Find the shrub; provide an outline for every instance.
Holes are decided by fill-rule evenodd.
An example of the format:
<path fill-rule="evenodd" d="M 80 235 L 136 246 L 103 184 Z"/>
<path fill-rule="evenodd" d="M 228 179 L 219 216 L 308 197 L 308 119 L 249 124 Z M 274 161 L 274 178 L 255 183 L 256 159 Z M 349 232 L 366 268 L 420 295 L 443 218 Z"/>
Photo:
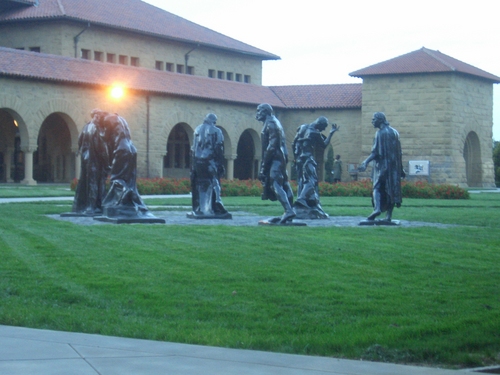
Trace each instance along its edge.
<path fill-rule="evenodd" d="M 421 181 L 414 182 L 402 181 L 402 194 L 404 198 L 464 199 L 470 198 L 468 191 L 457 186 L 446 184 L 431 184 Z M 157 195 L 186 194 L 190 193 L 191 189 L 190 179 L 186 178 L 175 179 L 173 178 L 154 178 L 152 179 L 141 178 L 137 179 L 137 189 L 141 195 Z M 369 180 L 349 182 L 343 182 L 335 184 L 324 182 L 319 182 L 319 195 L 327 197 L 338 196 L 369 197 L 372 193 L 372 182 Z M 262 183 L 258 180 L 221 180 L 222 196 L 260 196 L 262 191 Z M 297 185 L 296 181 L 290 181 L 291 186 L 295 196 L 297 192 Z M 74 179 L 69 186 L 73 191 L 76 190 L 78 180 Z M 107 188 L 109 188 L 109 179 L 107 183 Z"/>

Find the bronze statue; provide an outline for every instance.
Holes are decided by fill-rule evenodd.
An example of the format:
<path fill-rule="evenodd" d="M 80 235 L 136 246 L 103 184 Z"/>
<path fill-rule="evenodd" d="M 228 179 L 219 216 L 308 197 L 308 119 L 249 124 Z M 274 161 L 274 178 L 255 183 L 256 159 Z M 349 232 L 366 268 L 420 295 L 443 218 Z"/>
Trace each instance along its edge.
<path fill-rule="evenodd" d="M 102 203 L 103 211 L 103 217 L 97 218 L 97 220 L 110 221 L 115 221 L 119 223 L 139 223 L 143 222 L 152 223 L 164 223 L 164 219 L 157 219 L 151 214 L 139 195 L 136 185 L 137 161 L 137 151 L 131 139 L 129 127 L 125 119 L 116 114 L 112 114 L 102 111 L 95 111 L 94 122 L 104 129 L 104 138 L 108 148 L 111 166 L 110 175 L 110 188 Z"/>
<path fill-rule="evenodd" d="M 378 129 L 375 135 L 371 153 L 363 162 L 358 169 L 361 173 L 366 170 L 368 163 L 374 160 L 373 173 L 373 181 L 372 204 L 374 209 L 365 222 L 359 224 L 371 225 L 382 212 L 386 212 L 385 220 L 378 220 L 375 224 L 392 224 L 392 214 L 394 206 L 399 208 L 402 202 L 401 181 L 406 175 L 403 169 L 402 160 L 402 154 L 399 133 L 392 127 L 386 119 L 385 114 L 381 112 L 376 112 L 373 116 L 372 125 Z"/>
<path fill-rule="evenodd" d="M 225 174 L 224 163 L 224 138 L 221 130 L 216 127 L 217 116 L 211 113 L 206 116 L 203 123 L 196 128 L 194 132 L 194 139 L 192 149 L 191 187 L 192 195 L 192 212 L 186 216 L 190 218 L 197 218 L 202 219 L 206 218 L 225 219 L 229 219 L 233 216 L 225 209 L 221 199 L 221 193 L 220 178 Z"/>
<path fill-rule="evenodd" d="M 72 213 L 76 215 L 87 216 L 93 216 L 102 214 L 102 201 L 106 193 L 106 181 L 109 168 L 107 147 L 101 135 L 102 130 L 92 121 L 85 125 L 80 134 L 78 139 L 79 153 L 81 160 L 80 178 L 76 190 L 72 209 Z M 91 115 L 94 116 L 94 111 Z"/>
<path fill-rule="evenodd" d="M 259 179 L 262 183 L 263 187 L 262 200 L 280 201 L 285 211 L 281 218 L 274 219 L 272 223 L 282 224 L 291 223 L 293 219 L 296 215 L 292 208 L 293 200 L 293 193 L 289 183 L 286 168 L 288 160 L 288 154 L 285 141 L 285 134 L 280 122 L 273 114 L 273 108 L 268 103 L 264 103 L 257 106 L 256 120 L 263 122 L 263 128 L 261 133 L 262 149 L 262 159 L 259 174 Z"/>
<path fill-rule="evenodd" d="M 293 148 L 298 182 L 297 199 L 293 206 L 298 218 L 307 219 L 325 219 L 329 217 L 323 210 L 320 204 L 318 179 L 317 170 L 317 163 L 314 156 L 316 148 L 323 150 L 328 146 L 333 135 L 339 128 L 336 124 L 332 124 L 332 128 L 327 138 L 322 133 L 328 125 L 328 118 L 321 116 L 312 123 L 301 125 L 298 129 L 293 142 Z"/>

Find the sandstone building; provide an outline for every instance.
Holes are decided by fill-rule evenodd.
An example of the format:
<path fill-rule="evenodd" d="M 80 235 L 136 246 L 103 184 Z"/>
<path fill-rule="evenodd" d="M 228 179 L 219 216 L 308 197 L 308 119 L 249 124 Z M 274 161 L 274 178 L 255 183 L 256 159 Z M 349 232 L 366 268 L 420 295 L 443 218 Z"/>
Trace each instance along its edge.
<path fill-rule="evenodd" d="M 0 0 L 0 182 L 20 181 L 25 183 L 69 181 L 78 175 L 77 137 L 95 107 L 114 112 L 126 118 L 132 129 L 132 138 L 138 150 L 138 171 L 140 177 L 188 177 L 190 165 L 190 147 L 194 129 L 209 111 L 218 114 L 218 124 L 224 133 L 227 178 L 255 178 L 260 160 L 260 123 L 254 119 L 257 104 L 270 103 L 285 128 L 289 147 L 300 124 L 313 122 L 320 114 L 341 125 L 341 130 L 333 137 L 332 144 L 336 154 L 341 154 L 345 165 L 353 167 L 369 154 L 374 133 L 370 123 L 373 112 L 384 111 L 391 123 L 401 133 L 404 162 L 408 168 L 425 165 L 425 171 L 419 170 L 411 178 L 421 178 L 438 183 L 451 183 L 463 186 L 494 186 L 493 162 L 491 158 L 493 86 L 500 78 L 439 52 L 423 48 L 350 74 L 363 79 L 363 84 L 282 86 L 262 87 L 262 61 L 280 59 L 276 55 L 248 45 L 193 23 L 138 0 Z M 115 86 L 121 86 L 125 92 L 122 98 L 114 99 L 109 92 Z M 369 176 L 345 173 L 343 181 Z M 322 176 L 324 155 L 317 155 Z"/>

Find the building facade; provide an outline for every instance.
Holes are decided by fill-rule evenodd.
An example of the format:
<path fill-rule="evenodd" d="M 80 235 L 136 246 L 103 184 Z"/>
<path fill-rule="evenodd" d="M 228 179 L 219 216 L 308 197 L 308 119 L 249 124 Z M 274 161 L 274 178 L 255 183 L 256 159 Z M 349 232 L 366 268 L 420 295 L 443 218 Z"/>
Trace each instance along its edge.
<path fill-rule="evenodd" d="M 190 149 L 194 129 L 200 124 L 207 113 L 215 113 L 224 135 L 227 178 L 256 178 L 261 153 L 260 136 L 261 124 L 255 120 L 256 105 L 265 102 L 271 104 L 284 127 L 289 148 L 299 126 L 324 115 L 342 127 L 331 141 L 335 154 L 341 154 L 345 165 L 353 168 L 369 154 L 374 133 L 371 121 L 372 112 L 384 111 L 391 123 L 401 134 L 404 163 L 410 167 L 413 161 L 426 161 L 429 165 L 429 175 L 409 177 L 464 186 L 494 186 L 493 162 L 491 158 L 493 86 L 500 78 L 435 51 L 424 48 L 352 73 L 363 80 L 362 84 L 262 87 L 262 61 L 279 57 L 212 31 L 138 0 L 124 0 L 118 3 L 111 0 L 0 0 L 0 182 L 66 182 L 78 176 L 79 166 L 77 139 L 93 108 L 116 112 L 126 118 L 132 130 L 132 139 L 138 150 L 138 173 L 140 177 L 188 177 L 190 168 Z M 109 91 L 118 84 L 125 90 L 124 96 L 116 100 Z M 343 181 L 368 177 L 344 170 Z M 324 155 L 318 155 L 321 177 L 323 173 Z"/>

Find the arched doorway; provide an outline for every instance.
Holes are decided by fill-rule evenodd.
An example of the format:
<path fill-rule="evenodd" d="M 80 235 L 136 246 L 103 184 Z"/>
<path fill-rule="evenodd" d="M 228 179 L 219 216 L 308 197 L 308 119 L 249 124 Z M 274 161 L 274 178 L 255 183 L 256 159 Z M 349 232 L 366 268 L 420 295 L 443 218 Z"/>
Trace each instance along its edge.
<path fill-rule="evenodd" d="M 242 133 L 238 142 L 237 149 L 237 157 L 234 164 L 234 177 L 241 180 L 251 179 L 255 179 L 258 173 L 257 167 L 257 160 L 255 160 L 255 151 L 256 149 L 254 139 L 250 130 L 248 129 Z"/>
<path fill-rule="evenodd" d="M 71 149 L 71 137 L 68 125 L 60 114 L 54 113 L 46 118 L 41 127 L 39 132 L 37 144 L 37 150 L 33 155 L 33 176 L 36 181 L 41 182 L 69 182 L 74 176 L 74 165 L 75 161 Z"/>
<path fill-rule="evenodd" d="M 190 138 L 189 133 L 192 137 L 192 132 L 188 125 L 182 123 L 176 125 L 172 130 L 169 135 L 167 143 L 167 154 L 164 158 L 164 176 L 176 178 L 182 178 L 189 177 L 191 165 L 191 153 Z"/>
<path fill-rule="evenodd" d="M 475 132 L 471 132 L 467 135 L 464 146 L 463 155 L 465 160 L 466 170 L 466 175 L 467 183 L 469 187 L 482 187 L 482 169 L 481 154 L 479 138 Z"/>
<path fill-rule="evenodd" d="M 21 150 L 21 138 L 18 123 L 8 111 L 4 110 L 0 110 L 0 182 L 18 182 L 24 179 L 24 154 Z"/>

